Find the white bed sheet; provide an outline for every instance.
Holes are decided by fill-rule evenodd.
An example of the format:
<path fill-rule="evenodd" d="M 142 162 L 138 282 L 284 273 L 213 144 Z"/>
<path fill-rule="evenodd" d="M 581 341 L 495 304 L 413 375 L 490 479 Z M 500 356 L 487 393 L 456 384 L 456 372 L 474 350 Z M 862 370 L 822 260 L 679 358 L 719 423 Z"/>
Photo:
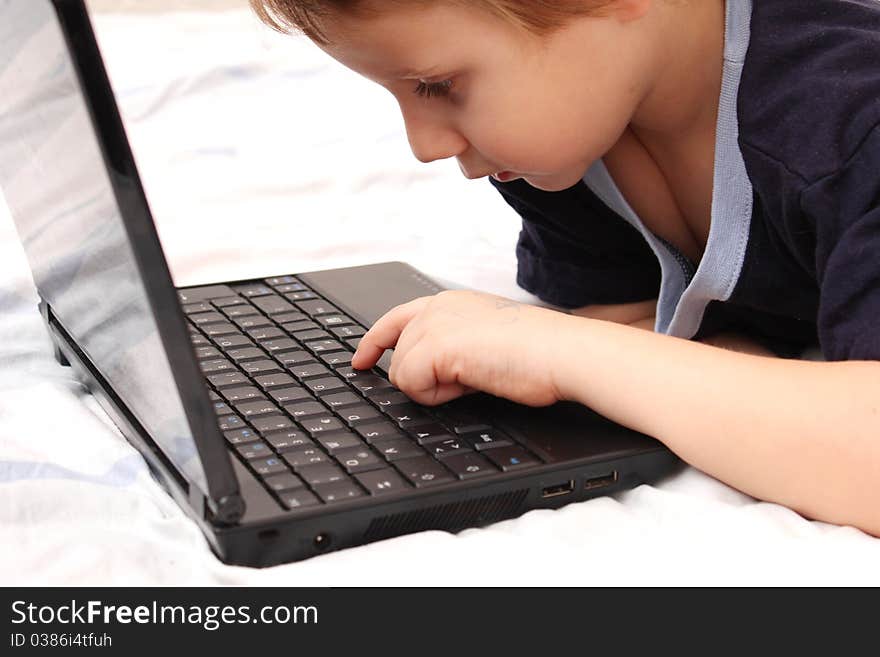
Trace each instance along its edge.
<path fill-rule="evenodd" d="M 37 294 L 6 208 L 0 201 L 0 542 L 4 546 L 0 580 L 3 585 L 98 584 L 402 585 L 879 584 L 880 541 L 854 529 L 809 521 L 781 506 L 759 502 L 689 467 L 653 485 L 461 532 L 422 532 L 264 570 L 225 566 L 214 558 L 198 530 L 150 477 L 145 464 L 67 370 L 55 364 L 36 308 Z M 401 259 L 440 279 L 533 302 L 514 282 L 518 220 L 486 182 L 465 182 L 453 161 L 424 165 L 412 159 L 394 98 L 336 64 L 306 40 L 271 35 L 243 11 L 137 16 L 101 15 L 98 30 L 175 281 L 181 285 Z"/>

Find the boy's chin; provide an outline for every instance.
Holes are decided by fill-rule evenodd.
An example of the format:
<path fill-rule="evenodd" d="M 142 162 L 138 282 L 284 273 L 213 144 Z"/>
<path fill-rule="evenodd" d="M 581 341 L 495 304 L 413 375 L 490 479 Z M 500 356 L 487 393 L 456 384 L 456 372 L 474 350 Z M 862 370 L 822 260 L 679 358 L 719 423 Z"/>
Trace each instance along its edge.
<path fill-rule="evenodd" d="M 523 176 L 523 179 L 531 186 L 542 191 L 555 192 L 566 190 L 580 182 L 584 173 L 576 174 L 570 174 L 564 174 L 540 176 L 530 176 L 532 175 Z"/>

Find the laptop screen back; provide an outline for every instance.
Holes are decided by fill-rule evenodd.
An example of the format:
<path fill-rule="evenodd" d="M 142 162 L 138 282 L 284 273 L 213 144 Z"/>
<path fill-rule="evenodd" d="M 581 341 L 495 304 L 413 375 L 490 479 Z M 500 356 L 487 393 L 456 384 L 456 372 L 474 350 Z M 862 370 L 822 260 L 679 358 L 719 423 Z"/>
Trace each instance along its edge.
<path fill-rule="evenodd" d="M 132 249 L 66 43 L 51 2 L 41 0 L 0 0 L 0 184 L 23 244 L 41 297 L 50 305 L 55 316 L 173 463 L 204 492 L 208 490 L 204 471 L 172 373 L 172 364 L 163 344 Z"/>

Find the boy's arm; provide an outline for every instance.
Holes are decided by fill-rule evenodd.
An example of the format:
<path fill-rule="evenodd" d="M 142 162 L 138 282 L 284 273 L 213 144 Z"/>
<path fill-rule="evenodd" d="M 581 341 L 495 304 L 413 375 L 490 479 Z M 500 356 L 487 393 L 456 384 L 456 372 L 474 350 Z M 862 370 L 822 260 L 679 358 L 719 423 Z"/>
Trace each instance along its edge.
<path fill-rule="evenodd" d="M 709 474 L 755 497 L 784 504 L 812 518 L 853 525 L 880 537 L 880 361 L 816 362 L 781 359 L 737 352 L 604 321 L 585 319 L 573 321 L 565 339 L 558 384 L 561 397 L 582 403 L 618 422 L 659 439 L 686 461 Z"/>
<path fill-rule="evenodd" d="M 658 299 L 653 299 L 635 303 L 590 305 L 568 311 L 570 314 L 593 319 L 598 319 L 632 326 L 654 332 L 657 303 Z M 773 352 L 743 335 L 731 332 L 724 332 L 699 341 L 703 343 L 735 351 L 757 355 L 774 356 Z"/>

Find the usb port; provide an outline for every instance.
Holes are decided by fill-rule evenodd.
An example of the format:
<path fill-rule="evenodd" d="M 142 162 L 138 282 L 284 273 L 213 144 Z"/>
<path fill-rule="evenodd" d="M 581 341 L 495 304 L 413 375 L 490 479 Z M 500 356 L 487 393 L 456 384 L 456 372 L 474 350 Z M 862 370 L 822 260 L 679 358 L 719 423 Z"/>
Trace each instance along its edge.
<path fill-rule="evenodd" d="M 592 490 L 608 486 L 614 484 L 618 479 L 618 471 L 612 471 L 612 472 L 596 477 L 586 479 L 584 487 L 587 490 Z"/>
<path fill-rule="evenodd" d="M 567 482 L 544 488 L 542 492 L 542 498 L 548 498 L 568 494 L 574 491 L 575 487 L 575 480 L 570 480 Z"/>

